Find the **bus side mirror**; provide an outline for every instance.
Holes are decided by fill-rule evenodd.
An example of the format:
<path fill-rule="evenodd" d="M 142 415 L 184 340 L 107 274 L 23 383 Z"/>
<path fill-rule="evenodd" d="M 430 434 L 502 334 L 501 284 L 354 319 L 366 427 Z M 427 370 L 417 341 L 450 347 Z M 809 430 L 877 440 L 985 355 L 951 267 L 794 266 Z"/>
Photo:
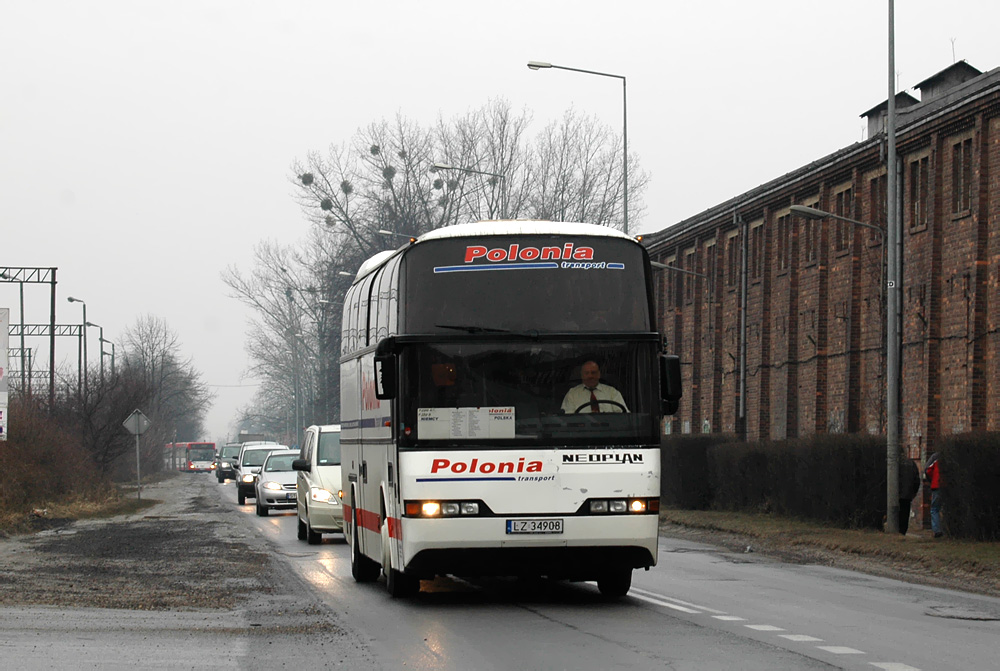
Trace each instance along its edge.
<path fill-rule="evenodd" d="M 662 410 L 664 415 L 671 415 L 677 412 L 682 394 L 680 361 L 677 355 L 659 355 L 660 375 L 660 391 Z"/>
<path fill-rule="evenodd" d="M 394 398 L 396 394 L 396 358 L 394 354 L 382 354 L 374 356 L 375 394 L 376 398 L 380 400 L 389 400 Z"/>

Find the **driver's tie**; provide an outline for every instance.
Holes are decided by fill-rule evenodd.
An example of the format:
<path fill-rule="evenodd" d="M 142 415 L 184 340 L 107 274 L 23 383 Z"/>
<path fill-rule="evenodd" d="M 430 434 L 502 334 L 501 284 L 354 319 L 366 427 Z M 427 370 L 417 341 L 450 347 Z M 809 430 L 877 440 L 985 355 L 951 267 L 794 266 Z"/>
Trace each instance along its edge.
<path fill-rule="evenodd" d="M 599 404 L 596 397 L 593 388 L 590 391 L 590 409 L 591 413 L 598 413 L 600 412 L 599 408 Z"/>

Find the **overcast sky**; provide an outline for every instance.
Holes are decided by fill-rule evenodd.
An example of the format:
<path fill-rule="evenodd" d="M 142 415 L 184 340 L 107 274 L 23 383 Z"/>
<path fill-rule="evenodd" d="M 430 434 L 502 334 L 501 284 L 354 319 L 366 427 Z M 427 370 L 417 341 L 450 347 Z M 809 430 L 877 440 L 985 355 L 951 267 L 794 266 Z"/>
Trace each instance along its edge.
<path fill-rule="evenodd" d="M 861 113 L 887 98 L 887 0 L 745 0 L 644 2 L 427 0 L 363 2 L 291 0 L 52 1 L 0 0 L 0 266 L 58 267 L 58 323 L 80 323 L 80 306 L 65 301 L 71 295 L 87 301 L 88 316 L 113 341 L 142 314 L 159 315 L 174 331 L 218 398 L 208 417 L 206 438 L 224 440 L 237 410 L 254 392 L 243 347 L 249 313 L 230 296 L 219 275 L 227 266 L 250 270 L 254 245 L 267 238 L 291 245 L 303 239 L 309 227 L 291 197 L 290 166 L 295 159 L 350 139 L 358 128 L 398 113 L 425 124 L 468 112 L 500 96 L 533 113 L 533 133 L 572 107 L 621 129 L 622 101 L 620 80 L 556 70 L 530 71 L 529 59 L 627 76 L 629 149 L 651 177 L 645 217 L 632 226 L 639 233 L 659 230 L 865 137 Z M 901 91 L 961 59 L 984 71 L 1000 66 L 1000 3 L 995 0 L 897 0 L 895 64 Z M 48 323 L 48 288 L 26 285 L 26 323 Z M 18 322 L 18 285 L 0 283 L 0 306 L 11 307 L 11 322 Z M 75 366 L 76 342 L 65 338 L 56 345 L 59 359 Z M 28 341 L 47 362 L 47 342 Z M 95 366 L 97 333 L 91 331 L 91 349 Z"/>

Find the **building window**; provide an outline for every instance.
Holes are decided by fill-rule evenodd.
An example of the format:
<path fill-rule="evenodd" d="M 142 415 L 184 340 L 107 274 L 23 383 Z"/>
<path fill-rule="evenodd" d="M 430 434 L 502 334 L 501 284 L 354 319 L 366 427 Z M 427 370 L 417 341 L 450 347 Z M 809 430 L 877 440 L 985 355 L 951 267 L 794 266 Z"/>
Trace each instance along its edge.
<path fill-rule="evenodd" d="M 871 212 L 870 223 L 878 227 L 883 230 L 887 230 L 887 177 L 884 173 L 883 175 L 870 179 L 870 194 Z M 868 240 L 871 242 L 877 242 L 879 238 L 878 231 L 868 228 Z"/>
<path fill-rule="evenodd" d="M 806 264 L 814 263 L 818 260 L 820 222 L 811 219 L 807 219 L 802 222 L 803 228 L 803 246 L 804 260 Z"/>
<path fill-rule="evenodd" d="M 750 275 L 752 280 L 756 280 L 760 279 L 763 273 L 764 241 L 764 228 L 762 224 L 751 228 L 750 233 L 750 252 L 749 256 L 750 266 Z"/>
<path fill-rule="evenodd" d="M 837 252 L 845 252 L 851 244 L 853 224 L 839 220 L 835 220 L 834 225 L 834 250 Z M 836 194 L 836 199 L 835 214 L 843 217 L 852 218 L 853 208 L 852 189 L 847 189 Z"/>
<path fill-rule="evenodd" d="M 695 272 L 696 256 L 696 250 L 692 249 L 685 253 L 684 269 L 689 272 L 682 273 L 684 288 L 684 295 L 685 301 L 689 303 L 693 301 L 694 291 L 694 283 L 696 276 L 689 273 Z"/>
<path fill-rule="evenodd" d="M 778 272 L 786 271 L 790 268 L 791 264 L 792 232 L 791 220 L 792 218 L 790 214 L 783 215 L 777 218 L 777 238 L 776 243 Z"/>
<path fill-rule="evenodd" d="M 675 279 L 678 271 L 668 269 L 675 267 L 675 257 L 671 257 L 666 260 L 665 264 L 669 268 L 662 271 L 662 281 L 664 296 L 664 305 L 671 306 L 676 306 L 677 297 L 675 293 Z"/>
<path fill-rule="evenodd" d="M 706 285 L 706 290 L 709 300 L 714 300 L 715 281 L 717 256 L 715 242 L 705 246 L 705 265 Z"/>
<path fill-rule="evenodd" d="M 972 152 L 972 138 L 953 144 L 952 179 L 952 212 L 957 214 L 971 209 L 973 161 Z"/>
<path fill-rule="evenodd" d="M 738 233 L 732 235 L 726 239 L 726 282 L 727 286 L 736 286 L 739 275 L 740 258 L 739 237 Z"/>
<path fill-rule="evenodd" d="M 929 223 L 931 202 L 929 190 L 930 183 L 929 172 L 929 158 L 925 157 L 912 162 L 910 166 L 909 212 L 910 216 L 909 225 L 911 229 L 925 226 Z"/>

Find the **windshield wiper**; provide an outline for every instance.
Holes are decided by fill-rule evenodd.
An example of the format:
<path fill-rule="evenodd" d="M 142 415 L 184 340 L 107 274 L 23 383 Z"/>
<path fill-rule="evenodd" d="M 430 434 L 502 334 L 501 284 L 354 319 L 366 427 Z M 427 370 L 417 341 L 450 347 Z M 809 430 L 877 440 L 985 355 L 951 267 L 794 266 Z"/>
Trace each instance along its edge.
<path fill-rule="evenodd" d="M 510 330 L 496 328 L 484 327 L 469 325 L 455 325 L 435 324 L 435 327 L 447 329 L 460 330 L 470 334 L 489 333 L 510 333 Z"/>

